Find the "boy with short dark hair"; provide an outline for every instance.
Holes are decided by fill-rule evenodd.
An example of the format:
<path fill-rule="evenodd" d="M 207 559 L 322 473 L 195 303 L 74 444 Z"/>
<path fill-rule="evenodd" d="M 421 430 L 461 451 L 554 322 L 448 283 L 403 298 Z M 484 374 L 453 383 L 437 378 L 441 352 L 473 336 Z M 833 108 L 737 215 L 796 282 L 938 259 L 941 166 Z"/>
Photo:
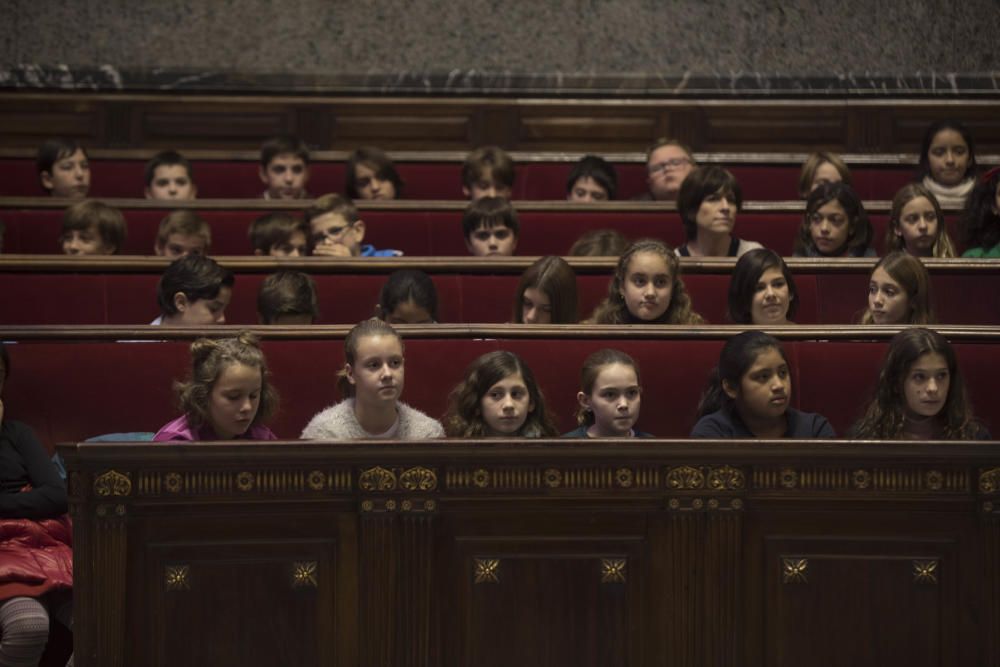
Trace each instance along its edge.
<path fill-rule="evenodd" d="M 70 255 L 111 255 L 118 254 L 124 245 L 127 233 L 126 223 L 121 211 L 98 201 L 86 200 L 70 205 L 64 213 L 60 241 L 63 253 Z"/>
<path fill-rule="evenodd" d="M 207 255 L 211 241 L 211 232 L 207 222 L 194 211 L 187 209 L 178 209 L 170 213 L 161 221 L 154 247 L 154 254 L 158 256 L 164 256 L 175 259 L 192 254 Z"/>
<path fill-rule="evenodd" d="M 193 172 L 190 162 L 179 152 L 172 150 L 159 152 L 151 158 L 145 167 L 145 195 L 146 199 L 167 200 L 194 200 L 197 195 L 197 187 L 193 179 Z"/>
<path fill-rule="evenodd" d="M 302 220 L 289 213 L 283 212 L 273 212 L 265 215 L 253 221 L 249 230 L 249 236 L 254 255 L 261 256 L 284 257 L 303 257 L 308 255 L 309 226 Z"/>
<path fill-rule="evenodd" d="M 509 155 L 502 149 L 496 146 L 487 146 L 476 149 L 466 157 L 462 170 L 463 192 L 465 196 L 474 201 L 484 197 L 498 197 L 509 199 L 511 195 L 514 182 L 514 165 Z"/>
<path fill-rule="evenodd" d="M 317 295 L 313 279 L 305 273 L 292 271 L 280 271 L 269 276 L 264 280 L 258 294 L 257 307 L 260 324 L 288 325 L 301 324 L 313 324 L 318 315 Z"/>
<path fill-rule="evenodd" d="M 365 235 L 365 223 L 360 218 L 357 208 L 350 200 L 338 194 L 327 194 L 317 199 L 312 206 L 306 209 L 303 215 L 304 222 L 310 226 L 310 242 L 313 256 L 366 257 L 402 256 L 402 251 L 388 249 L 378 250 L 371 245 L 362 243 Z"/>
<path fill-rule="evenodd" d="M 309 150 L 303 141 L 294 136 L 280 136 L 269 139 L 262 145 L 259 172 L 259 177 L 267 188 L 262 196 L 266 199 L 300 199 L 309 197 L 306 188 L 309 178 Z"/>
<path fill-rule="evenodd" d="M 462 225 L 467 247 L 471 254 L 477 256 L 512 256 L 516 248 L 519 235 L 519 222 L 516 212 L 507 199 L 500 197 L 485 197 L 471 202 L 463 214 Z"/>
<path fill-rule="evenodd" d="M 72 139 L 56 138 L 45 141 L 39 148 L 36 159 L 36 165 L 42 187 L 53 197 L 78 198 L 85 198 L 89 192 L 91 177 L 89 159 L 85 151 L 77 141 Z"/>
<path fill-rule="evenodd" d="M 201 255 L 190 254 L 174 261 L 165 271 L 158 284 L 157 299 L 162 314 L 150 324 L 168 326 L 200 326 L 225 324 L 225 310 L 231 300 L 235 277 L 232 271 L 222 267 L 212 259 Z"/>
<path fill-rule="evenodd" d="M 586 155 L 577 162 L 572 169 L 567 180 L 567 201 L 584 202 L 606 201 L 615 199 L 617 188 L 617 176 L 614 166 L 601 157 L 593 155 Z"/>

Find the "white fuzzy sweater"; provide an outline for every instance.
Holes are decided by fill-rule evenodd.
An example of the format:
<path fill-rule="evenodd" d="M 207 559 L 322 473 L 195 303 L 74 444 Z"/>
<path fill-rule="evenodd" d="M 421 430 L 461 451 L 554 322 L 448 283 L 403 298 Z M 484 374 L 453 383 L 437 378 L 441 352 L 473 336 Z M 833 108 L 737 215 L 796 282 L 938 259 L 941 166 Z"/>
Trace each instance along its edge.
<path fill-rule="evenodd" d="M 314 416 L 302 432 L 301 438 L 308 439 L 334 440 L 371 438 L 375 437 L 363 429 L 356 418 L 353 399 L 348 399 L 323 410 Z M 442 425 L 436 420 L 402 402 L 397 402 L 399 422 L 395 438 L 403 440 L 413 440 L 445 437 Z"/>

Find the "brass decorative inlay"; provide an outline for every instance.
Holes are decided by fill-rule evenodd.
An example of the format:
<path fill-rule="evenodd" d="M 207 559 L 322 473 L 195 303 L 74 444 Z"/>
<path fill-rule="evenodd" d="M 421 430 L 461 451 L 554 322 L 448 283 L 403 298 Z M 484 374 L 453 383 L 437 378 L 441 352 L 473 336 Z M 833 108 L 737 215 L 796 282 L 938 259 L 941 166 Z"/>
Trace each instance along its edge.
<path fill-rule="evenodd" d="M 478 488 L 486 488 L 490 482 L 490 473 L 486 470 L 481 468 L 475 470 L 472 474 L 472 483 Z"/>
<path fill-rule="evenodd" d="M 741 470 L 727 465 L 721 467 L 711 469 L 708 476 L 708 487 L 715 490 L 732 490 L 745 488 L 745 476 Z"/>
<path fill-rule="evenodd" d="M 787 584 L 792 583 L 807 583 L 808 560 L 804 558 L 783 558 L 783 582 Z"/>
<path fill-rule="evenodd" d="M 376 467 L 363 471 L 359 478 L 359 487 L 365 491 L 385 491 L 395 489 L 397 484 L 396 475 L 391 471 L 377 465 Z"/>
<path fill-rule="evenodd" d="M 255 478 L 253 474 L 247 471 L 239 472 L 236 478 L 236 485 L 239 490 L 245 492 L 251 491 L 254 487 L 255 483 Z"/>
<path fill-rule="evenodd" d="M 437 488 L 437 476 L 433 470 L 423 467 L 418 466 L 407 470 L 399 477 L 400 486 L 404 489 L 412 491 L 429 491 Z"/>
<path fill-rule="evenodd" d="M 174 472 L 168 473 L 164 476 L 164 486 L 168 492 L 175 493 L 181 492 L 182 487 L 182 477 L 179 473 Z"/>
<path fill-rule="evenodd" d="M 628 488 L 632 487 L 634 480 L 633 470 L 626 468 L 620 468 L 616 470 L 615 477 L 616 484 L 620 487 L 624 488 Z"/>
<path fill-rule="evenodd" d="M 699 489 L 704 487 L 705 481 L 704 474 L 696 468 L 689 466 L 681 466 L 679 467 L 670 469 L 666 477 L 668 487 L 672 489 Z"/>
<path fill-rule="evenodd" d="M 940 471 L 932 470 L 927 472 L 926 477 L 926 485 L 929 490 L 937 491 L 942 489 L 944 478 Z"/>
<path fill-rule="evenodd" d="M 364 500 L 361 504 L 361 509 L 365 512 L 371 512 L 374 508 L 374 503 L 370 500 Z"/>
<path fill-rule="evenodd" d="M 872 478 L 871 473 L 862 469 L 852 472 L 852 483 L 855 488 L 862 490 L 869 488 L 871 485 Z"/>
<path fill-rule="evenodd" d="M 558 469 L 551 468 L 544 470 L 543 478 L 546 485 L 551 488 L 558 488 L 562 482 L 562 473 Z"/>
<path fill-rule="evenodd" d="M 404 499 L 401 503 L 401 510 L 404 512 L 408 512 L 412 510 L 412 501 L 408 499 Z"/>
<path fill-rule="evenodd" d="M 97 496 L 105 497 L 110 496 L 126 496 L 130 495 L 132 488 L 131 478 L 129 474 L 120 473 L 114 470 L 109 470 L 96 478 L 93 485 L 94 491 Z"/>
<path fill-rule="evenodd" d="M 479 584 L 484 583 L 499 583 L 498 572 L 500 561 L 497 559 L 474 559 L 474 568 L 475 566 L 474 579 L 475 583 Z"/>
<path fill-rule="evenodd" d="M 308 474 L 307 481 L 309 488 L 315 491 L 321 491 L 324 487 L 326 479 L 326 475 L 321 471 L 317 470 L 313 470 Z"/>
<path fill-rule="evenodd" d="M 1000 468 L 992 468 L 992 469 L 981 471 L 979 477 L 979 490 L 983 493 L 996 493 L 1000 487 Z"/>
<path fill-rule="evenodd" d="M 292 588 L 303 588 L 305 587 L 318 588 L 318 564 L 315 560 L 305 562 L 294 562 L 292 566 Z"/>
<path fill-rule="evenodd" d="M 436 507 L 436 502 L 433 500 L 424 500 L 424 507 L 425 511 L 434 511 Z"/>
<path fill-rule="evenodd" d="M 780 482 L 781 486 L 788 489 L 792 489 L 797 487 L 799 474 L 793 469 L 787 468 L 781 470 L 780 477 Z"/>
<path fill-rule="evenodd" d="M 101 518 L 116 517 L 123 517 L 127 514 L 126 506 L 122 504 L 118 504 L 114 505 L 110 504 L 99 504 L 96 508 L 96 515 Z"/>
<path fill-rule="evenodd" d="M 601 564 L 601 583 L 625 583 L 626 578 L 625 574 L 626 564 L 626 559 L 602 559 Z"/>
<path fill-rule="evenodd" d="M 395 500 L 390 499 L 385 502 L 385 507 L 387 511 L 395 511 L 397 504 Z"/>
<path fill-rule="evenodd" d="M 937 584 L 938 580 L 937 576 L 939 560 L 935 559 L 928 560 L 913 560 L 913 567 L 914 581 L 918 583 Z"/>
<path fill-rule="evenodd" d="M 718 509 L 719 505 L 719 503 L 718 499 L 712 498 L 708 500 L 708 509 L 713 510 Z"/>
<path fill-rule="evenodd" d="M 188 565 L 165 566 L 165 582 L 166 590 L 170 591 L 187 590 L 191 589 L 189 574 L 190 574 L 190 569 Z"/>

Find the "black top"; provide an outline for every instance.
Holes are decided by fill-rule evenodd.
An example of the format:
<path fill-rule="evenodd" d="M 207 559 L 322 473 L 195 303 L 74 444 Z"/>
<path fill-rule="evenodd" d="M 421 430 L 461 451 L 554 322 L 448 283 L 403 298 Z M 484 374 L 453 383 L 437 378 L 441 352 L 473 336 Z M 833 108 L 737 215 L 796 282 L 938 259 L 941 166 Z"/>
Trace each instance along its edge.
<path fill-rule="evenodd" d="M 690 437 L 695 438 L 720 439 L 733 438 L 756 438 L 737 415 L 723 408 L 700 419 L 692 430 Z M 783 437 L 797 439 L 826 438 L 836 438 L 835 432 L 825 417 L 815 413 L 806 413 L 788 407 L 786 412 L 787 428 Z"/>
<path fill-rule="evenodd" d="M 0 427 L 0 518 L 23 518 L 34 519 L 53 518 L 66 513 L 68 508 L 66 485 L 58 474 L 56 467 L 30 428 L 21 423 L 4 419 Z M 32 490 L 21 492 L 22 488 L 30 484 Z"/>
<path fill-rule="evenodd" d="M 589 434 L 587 433 L 588 425 L 583 425 L 575 429 L 560 436 L 562 438 L 590 438 Z M 639 430 L 633 429 L 633 437 L 640 438 L 655 438 L 653 435 Z"/>
<path fill-rule="evenodd" d="M 738 237 L 732 236 L 730 245 L 726 256 L 731 257 L 737 257 L 738 252 L 741 241 Z M 685 257 L 691 257 L 690 252 L 686 243 L 677 248 L 677 255 Z"/>

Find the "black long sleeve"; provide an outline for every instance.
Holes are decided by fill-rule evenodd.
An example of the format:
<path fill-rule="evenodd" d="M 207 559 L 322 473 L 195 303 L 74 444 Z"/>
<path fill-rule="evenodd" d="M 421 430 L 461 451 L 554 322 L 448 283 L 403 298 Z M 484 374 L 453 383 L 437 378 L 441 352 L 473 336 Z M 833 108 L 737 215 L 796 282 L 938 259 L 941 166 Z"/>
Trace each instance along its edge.
<path fill-rule="evenodd" d="M 34 519 L 53 518 L 66 513 L 68 506 L 67 492 L 65 484 L 47 453 L 30 428 L 20 422 L 5 420 L 0 425 L 0 518 L 25 518 Z M 29 483 L 32 490 L 20 492 Z"/>

